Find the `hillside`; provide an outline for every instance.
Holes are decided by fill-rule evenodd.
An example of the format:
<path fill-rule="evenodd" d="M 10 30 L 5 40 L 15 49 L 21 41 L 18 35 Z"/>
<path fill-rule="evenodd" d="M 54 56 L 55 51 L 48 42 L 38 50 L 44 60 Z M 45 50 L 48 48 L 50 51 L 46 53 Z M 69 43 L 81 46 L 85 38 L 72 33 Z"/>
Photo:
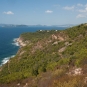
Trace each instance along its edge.
<path fill-rule="evenodd" d="M 27 33 L 21 34 L 18 41 L 21 46 L 17 53 L 15 57 L 10 59 L 8 63 L 7 63 L 1 67 L 0 68 L 0 87 L 87 87 L 87 24 L 82 24 L 65 30 L 51 30 L 43 31 L 41 30 L 34 33 Z M 21 44 L 22 42 L 22 46 Z"/>

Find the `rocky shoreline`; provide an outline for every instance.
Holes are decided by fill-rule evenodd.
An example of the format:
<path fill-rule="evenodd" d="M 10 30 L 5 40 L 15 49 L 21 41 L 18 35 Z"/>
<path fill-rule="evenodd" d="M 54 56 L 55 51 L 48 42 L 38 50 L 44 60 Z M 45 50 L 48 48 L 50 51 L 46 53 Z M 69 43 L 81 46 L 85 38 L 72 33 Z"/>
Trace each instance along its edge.
<path fill-rule="evenodd" d="M 26 45 L 20 37 L 15 41 L 18 42 L 19 46 L 22 47 L 26 46 Z"/>

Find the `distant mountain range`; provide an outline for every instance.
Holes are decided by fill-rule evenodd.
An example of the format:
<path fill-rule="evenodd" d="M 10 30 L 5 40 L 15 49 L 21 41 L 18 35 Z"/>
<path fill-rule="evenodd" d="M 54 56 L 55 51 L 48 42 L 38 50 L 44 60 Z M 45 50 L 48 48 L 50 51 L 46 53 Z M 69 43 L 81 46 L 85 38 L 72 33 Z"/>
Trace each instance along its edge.
<path fill-rule="evenodd" d="M 8 24 L 0 24 L 0 27 L 72 27 L 76 25 L 77 24 L 70 24 L 58 25 L 23 25 L 25 24 L 20 25 Z"/>
<path fill-rule="evenodd" d="M 29 27 L 26 25 L 20 25 L 8 24 L 0 24 L 0 27 Z"/>

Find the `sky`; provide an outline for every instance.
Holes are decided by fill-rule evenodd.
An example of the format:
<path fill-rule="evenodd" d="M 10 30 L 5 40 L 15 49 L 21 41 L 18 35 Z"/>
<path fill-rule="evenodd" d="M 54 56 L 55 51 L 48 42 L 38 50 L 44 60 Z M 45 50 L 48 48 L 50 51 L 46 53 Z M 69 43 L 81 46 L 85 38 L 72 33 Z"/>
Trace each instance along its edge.
<path fill-rule="evenodd" d="M 18 24 L 35 25 L 55 25 L 72 24 L 77 24 L 86 23 L 87 21 L 87 0 L 0 0 L 0 24 Z"/>

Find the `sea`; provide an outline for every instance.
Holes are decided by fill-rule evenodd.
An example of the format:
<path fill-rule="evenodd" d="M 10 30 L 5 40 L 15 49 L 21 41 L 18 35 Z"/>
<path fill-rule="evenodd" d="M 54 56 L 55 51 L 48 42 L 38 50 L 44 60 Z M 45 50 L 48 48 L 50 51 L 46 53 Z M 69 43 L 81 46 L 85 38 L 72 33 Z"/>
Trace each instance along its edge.
<path fill-rule="evenodd" d="M 29 32 L 34 32 L 40 30 L 63 30 L 67 28 L 68 27 L 60 27 L 46 26 L 34 27 L 36 26 L 32 27 L 34 26 L 30 27 L 0 27 L 0 66 L 1 66 L 9 61 L 9 59 L 15 56 L 19 48 L 20 48 L 18 42 L 17 44 L 16 40 L 22 33 Z"/>

